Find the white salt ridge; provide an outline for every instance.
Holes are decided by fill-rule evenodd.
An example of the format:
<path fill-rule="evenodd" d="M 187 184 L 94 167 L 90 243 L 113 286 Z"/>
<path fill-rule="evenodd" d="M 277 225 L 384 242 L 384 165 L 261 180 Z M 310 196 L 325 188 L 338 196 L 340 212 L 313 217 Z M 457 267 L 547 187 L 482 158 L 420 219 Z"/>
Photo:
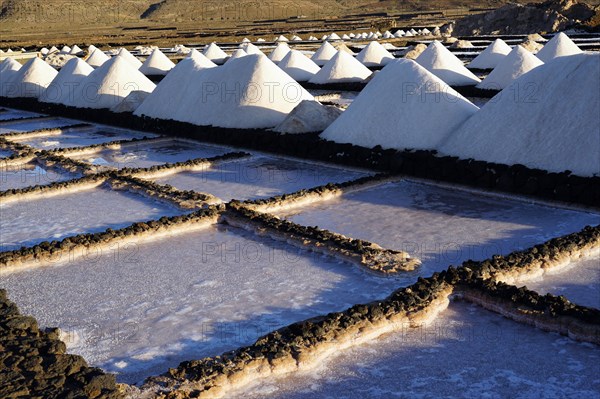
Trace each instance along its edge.
<path fill-rule="evenodd" d="M 456 127 L 477 112 L 478 108 L 437 77 L 413 61 L 400 59 L 391 63 L 378 73 L 340 117 L 321 134 L 322 138 L 341 143 L 350 143 L 369 148 L 379 145 L 384 148 L 403 149 L 435 149 L 443 139 L 452 134 Z"/>
<path fill-rule="evenodd" d="M 416 62 L 437 76 L 450 86 L 459 86 L 474 85 L 478 84 L 481 80 L 465 67 L 462 61 L 453 54 L 437 40 L 432 42 L 422 54 L 417 57 Z"/>
<path fill-rule="evenodd" d="M 13 98 L 18 97 L 38 98 L 58 74 L 57 71 L 45 62 L 38 58 L 33 58 L 24 65 L 19 70 L 12 74 L 12 77 L 3 91 L 4 96 Z"/>
<path fill-rule="evenodd" d="M 139 91 L 152 92 L 156 86 L 126 59 L 122 55 L 118 55 L 90 73 L 87 77 L 76 90 L 73 100 L 68 105 L 80 108 L 109 109 L 117 105 L 133 91 Z"/>
<path fill-rule="evenodd" d="M 173 119 L 173 116 L 182 105 L 182 101 L 188 101 L 189 99 L 186 95 L 190 83 L 194 77 L 204 69 L 217 67 L 214 63 L 199 53 L 202 56 L 199 59 L 193 54 L 179 62 L 175 67 L 156 87 L 152 93 L 136 110 L 134 114 L 139 116 L 144 115 L 160 119 Z"/>
<path fill-rule="evenodd" d="M 370 42 L 355 58 L 364 65 L 367 66 L 381 66 L 385 65 L 391 61 L 394 60 L 394 56 L 390 53 L 378 42 Z"/>
<path fill-rule="evenodd" d="M 372 73 L 368 68 L 354 58 L 354 57 L 343 51 L 339 51 L 336 55 L 322 67 L 320 71 L 313 76 L 308 82 L 318 84 L 336 83 L 347 82 L 361 82 L 367 79 Z"/>
<path fill-rule="evenodd" d="M 4 92 L 9 88 L 8 83 L 13 79 L 16 74 L 22 67 L 20 63 L 16 61 L 12 58 L 8 57 L 3 60 L 0 64 L 0 96 L 4 96 Z"/>
<path fill-rule="evenodd" d="M 480 69 L 494 69 L 502 59 L 511 52 L 512 48 L 501 39 L 497 39 L 488 46 L 476 57 L 469 63 L 469 68 Z"/>
<path fill-rule="evenodd" d="M 302 101 L 286 118 L 283 122 L 276 127 L 274 131 L 282 133 L 291 134 L 321 132 L 337 119 L 343 111 L 336 107 L 323 105 L 317 101 Z"/>
<path fill-rule="evenodd" d="M 228 56 L 216 43 L 212 43 L 206 47 L 203 52 L 203 56 L 204 55 L 210 60 L 215 63 L 224 63 Z"/>
<path fill-rule="evenodd" d="M 552 172 L 572 171 L 576 175 L 587 176 L 600 175 L 600 118 L 600 92 L 596 89 L 600 78 L 600 54 L 580 54 L 560 58 L 536 68 L 518 79 L 501 92 L 463 125 L 439 147 L 440 152 L 466 159 L 471 158 L 510 165 L 519 164 Z"/>
<path fill-rule="evenodd" d="M 155 49 L 142 65 L 139 70 L 145 75 L 159 75 L 163 76 L 167 75 L 169 71 L 175 67 L 175 64 L 163 53 L 159 49 Z"/>
<path fill-rule="evenodd" d="M 102 51 L 98 49 L 95 49 L 90 55 L 87 59 L 86 62 L 91 66 L 95 68 L 97 68 L 101 66 L 111 58 Z"/>
<path fill-rule="evenodd" d="M 328 42 L 326 40 L 320 47 L 313 55 L 311 58 L 318 66 L 323 66 L 337 54 L 336 48 Z"/>
<path fill-rule="evenodd" d="M 139 69 L 142 65 L 142 62 L 136 57 L 131 54 L 127 49 L 123 48 L 121 48 L 118 53 L 118 55 L 119 55 L 129 62 L 135 69 Z"/>
<path fill-rule="evenodd" d="M 188 54 L 186 58 L 191 58 L 195 60 L 199 65 L 205 68 L 216 67 L 217 65 L 203 54 L 196 50 L 197 49 L 192 49 L 190 53 Z"/>
<path fill-rule="evenodd" d="M 270 60 L 277 64 L 278 63 L 290 52 L 290 48 L 287 43 L 283 42 L 280 42 L 268 57 Z"/>
<path fill-rule="evenodd" d="M 514 81 L 531 70 L 539 66 L 545 64 L 522 46 L 516 46 L 494 69 L 477 87 L 481 89 L 500 90 L 504 89 Z"/>
<path fill-rule="evenodd" d="M 77 88 L 90 73 L 95 70 L 90 65 L 78 58 L 73 58 L 66 63 L 52 82 L 40 96 L 39 100 L 43 102 L 65 104 L 69 103 L 74 97 L 75 92 Z"/>
<path fill-rule="evenodd" d="M 235 59 L 243 57 L 248 55 L 244 49 L 240 48 L 236 50 L 232 53 L 232 55 L 228 58 L 227 62 L 232 61 L 230 60 Z"/>
<path fill-rule="evenodd" d="M 278 66 L 295 80 L 299 82 L 305 82 L 310 80 L 315 74 L 319 72 L 320 67 L 309 58 L 299 51 L 297 50 L 292 50 L 279 62 Z"/>
<path fill-rule="evenodd" d="M 583 53 L 582 50 L 564 33 L 560 32 L 554 36 L 551 40 L 547 42 L 545 46 L 536 54 L 539 59 L 546 63 L 556 58 L 561 57 Z"/>

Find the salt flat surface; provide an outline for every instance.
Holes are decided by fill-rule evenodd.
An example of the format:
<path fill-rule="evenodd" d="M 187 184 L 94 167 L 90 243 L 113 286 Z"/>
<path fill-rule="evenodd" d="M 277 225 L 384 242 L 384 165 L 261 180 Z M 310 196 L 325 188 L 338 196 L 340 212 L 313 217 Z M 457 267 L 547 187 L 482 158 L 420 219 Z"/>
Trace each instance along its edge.
<path fill-rule="evenodd" d="M 11 119 L 20 118 L 26 117 L 41 116 L 41 115 L 31 112 L 19 110 L 9 109 L 4 108 L 7 110 L 3 112 L 0 112 L 0 121 Z"/>
<path fill-rule="evenodd" d="M 119 381 L 137 382 L 176 366 L 182 361 L 216 355 L 253 342 L 260 336 L 290 323 L 334 311 L 340 311 L 356 303 L 366 302 L 386 296 L 399 284 L 392 278 L 381 278 L 366 274 L 357 267 L 326 257 L 297 249 L 279 241 L 258 237 L 248 232 L 221 226 L 161 239 L 147 244 L 129 245 L 123 243 L 116 252 L 105 253 L 92 260 L 77 260 L 61 266 L 0 275 L 0 286 L 6 288 L 23 313 L 35 316 L 42 326 L 60 326 L 66 333 L 65 339 L 70 352 L 83 355 L 90 364 L 118 374 Z"/>
<path fill-rule="evenodd" d="M 0 134 L 12 132 L 26 132 L 41 129 L 58 127 L 78 123 L 80 122 L 64 118 L 57 117 L 55 118 L 46 118 L 39 120 L 29 120 L 0 123 Z M 17 118 L 28 116 L 29 115 L 18 115 Z"/>
<path fill-rule="evenodd" d="M 71 158 L 101 166 L 120 169 L 125 167 L 132 168 L 144 168 L 159 164 L 179 162 L 197 158 L 207 158 L 233 151 L 228 148 L 208 145 L 180 140 L 169 140 L 152 143 L 137 143 L 124 146 L 117 150 L 106 150 L 99 153 L 72 157 Z"/>
<path fill-rule="evenodd" d="M 364 345 L 345 351 L 330 359 L 314 371 L 260 381 L 253 387 L 242 392 L 232 392 L 230 396 L 250 399 L 269 398 L 299 399 L 304 398 L 386 399 L 393 398 L 487 398 L 491 399 L 512 398 L 528 399 L 551 398 L 589 399 L 600 397 L 600 347 L 578 343 L 567 338 L 518 324 L 475 306 L 463 303 L 453 303 L 431 326 L 393 333 Z"/>
<path fill-rule="evenodd" d="M 600 215 L 527 204 L 521 201 L 489 197 L 461 191 L 406 181 L 402 181 L 348 194 L 340 198 L 303 208 L 290 210 L 280 215 L 299 224 L 324 228 L 355 238 L 366 239 L 388 248 L 407 251 L 423 261 L 422 266 L 413 273 L 405 274 L 407 283 L 413 283 L 418 275 L 430 276 L 433 272 L 444 270 L 451 264 L 458 265 L 467 259 L 484 260 L 495 254 L 507 254 L 515 250 L 524 249 L 552 238 L 577 231 L 587 225 L 597 225 L 600 221 Z"/>
<path fill-rule="evenodd" d="M 54 197 L 0 204 L 1 225 L 0 234 L 0 250 L 6 251 L 36 244 L 46 240 L 58 240 L 68 236 L 84 233 L 103 231 L 109 228 L 115 229 L 127 226 L 135 222 L 157 219 L 163 216 L 171 216 L 182 212 L 168 205 L 145 198 L 138 194 L 127 192 L 118 192 L 100 188 L 96 188 L 79 192 Z"/>
<path fill-rule="evenodd" d="M 600 254 L 570 263 L 567 269 L 562 269 L 557 272 L 551 272 L 533 280 L 525 280 L 517 281 L 516 284 L 520 286 L 525 285 L 530 289 L 543 294 L 550 293 L 554 295 L 563 295 L 572 302 L 581 305 L 600 309 Z"/>
<path fill-rule="evenodd" d="M 331 183 L 347 181 L 366 175 L 365 173 L 287 159 L 264 156 L 259 155 L 243 160 L 218 164 L 211 168 L 197 172 L 185 172 L 155 180 L 161 184 L 169 184 L 181 190 L 193 190 L 212 194 L 227 202 L 234 198 L 239 200 L 264 198 Z"/>
<path fill-rule="evenodd" d="M 0 191 L 38 185 L 47 185 L 56 182 L 68 180 L 78 177 L 76 174 L 70 173 L 60 169 L 48 169 L 36 163 L 29 163 L 16 166 L 7 167 L 0 164 Z M 0 150 L 0 155 L 3 153 Z"/>
<path fill-rule="evenodd" d="M 59 135 L 41 136 L 27 139 L 15 140 L 20 143 L 29 145 L 35 148 L 43 149 L 47 150 L 51 149 L 60 148 L 79 147 L 86 146 L 119 140 L 129 140 L 135 138 L 152 137 L 157 137 L 157 135 L 151 133 L 143 132 L 130 131 L 100 127 L 86 129 L 69 129 L 64 131 Z"/>

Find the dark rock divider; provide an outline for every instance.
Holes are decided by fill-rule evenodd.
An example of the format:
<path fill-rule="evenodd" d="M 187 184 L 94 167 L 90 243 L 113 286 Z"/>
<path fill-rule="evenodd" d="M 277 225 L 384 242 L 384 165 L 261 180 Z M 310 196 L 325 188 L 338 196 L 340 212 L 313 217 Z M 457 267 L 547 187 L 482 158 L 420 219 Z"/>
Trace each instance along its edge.
<path fill-rule="evenodd" d="M 5 399 L 20 398 L 76 398 L 115 399 L 124 397 L 116 382 L 114 375 L 108 374 L 97 368 L 90 367 L 81 356 L 66 354 L 66 344 L 59 339 L 59 331 L 55 329 L 40 330 L 36 321 L 33 317 L 21 315 L 16 305 L 8 299 L 5 289 L 0 289 L 0 397 Z"/>
<path fill-rule="evenodd" d="M 334 83 L 318 84 L 307 82 L 298 82 L 302 87 L 308 90 L 323 90 L 346 91 L 352 91 L 359 92 L 363 90 L 369 82 L 346 82 Z"/>
<path fill-rule="evenodd" d="M 464 97 L 474 97 L 487 98 L 491 98 L 498 94 L 501 91 L 497 90 L 481 89 L 476 87 L 475 85 L 471 85 L 467 86 L 453 86 L 451 87 Z"/>

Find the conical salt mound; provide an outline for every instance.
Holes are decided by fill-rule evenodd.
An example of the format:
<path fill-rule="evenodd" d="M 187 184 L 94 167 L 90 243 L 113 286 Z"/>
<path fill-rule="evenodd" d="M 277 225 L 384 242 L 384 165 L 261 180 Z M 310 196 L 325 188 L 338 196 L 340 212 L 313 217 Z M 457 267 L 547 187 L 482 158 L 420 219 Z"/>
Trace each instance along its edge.
<path fill-rule="evenodd" d="M 75 92 L 77 88 L 90 73 L 95 70 L 90 65 L 78 58 L 73 58 L 66 63 L 52 82 L 41 95 L 39 100 L 43 102 L 65 104 L 69 103 L 74 97 Z"/>
<path fill-rule="evenodd" d="M 491 69 L 495 68 L 502 59 L 512 51 L 511 47 L 506 44 L 502 39 L 497 39 L 484 49 L 483 51 L 468 64 L 469 68 L 478 69 Z"/>
<path fill-rule="evenodd" d="M 285 36 L 281 35 L 278 37 L 277 37 L 275 41 L 278 42 L 287 42 L 289 41 Z"/>
<path fill-rule="evenodd" d="M 299 82 L 305 82 L 310 80 L 315 74 L 319 72 L 320 67 L 309 58 L 299 51 L 297 50 L 291 50 L 283 59 L 278 65 L 281 69 L 289 75 L 295 80 Z"/>
<path fill-rule="evenodd" d="M 91 55 L 94 51 L 98 49 L 96 46 L 92 45 L 90 45 L 87 50 L 88 54 L 90 54 Z"/>
<path fill-rule="evenodd" d="M 228 62 L 233 59 L 235 59 L 249 55 L 248 54 L 244 49 L 240 48 L 238 49 L 232 53 L 232 55 L 228 58 L 227 62 Z"/>
<path fill-rule="evenodd" d="M 59 50 L 56 46 L 52 46 L 49 51 L 49 54 L 54 53 L 58 53 L 59 51 Z"/>
<path fill-rule="evenodd" d="M 332 58 L 337 54 L 338 50 L 334 47 L 330 43 L 326 41 L 320 47 L 311 58 L 318 66 L 323 66 Z"/>
<path fill-rule="evenodd" d="M 345 43 L 341 42 L 337 42 L 332 44 L 334 48 L 338 51 L 342 51 L 354 56 L 355 54 Z"/>
<path fill-rule="evenodd" d="M 600 77 L 600 54 L 581 54 L 560 58 L 536 68 L 515 81 L 484 106 L 440 146 L 440 152 L 466 159 L 471 158 L 508 165 L 520 164 L 553 172 L 572 171 L 575 175 L 585 176 L 600 175 L 600 102 L 600 92 L 597 88 Z M 523 84 L 530 85 L 536 89 L 532 91 L 523 90 Z"/>
<path fill-rule="evenodd" d="M 521 46 L 516 46 L 494 69 L 477 87 L 481 89 L 497 90 L 501 90 L 507 87 L 514 81 L 531 70 L 543 64 L 541 60 Z"/>
<path fill-rule="evenodd" d="M 16 71 L 11 79 L 7 84 L 5 89 L 3 95 L 7 97 L 19 97 L 38 98 L 53 80 L 57 76 L 58 72 L 45 62 L 38 58 L 33 58 L 17 71 Z"/>
<path fill-rule="evenodd" d="M 98 49 L 96 49 L 96 50 L 92 52 L 88 58 L 87 57 L 86 61 L 91 67 L 97 68 L 103 65 L 106 61 L 110 60 L 110 57 L 107 55 L 102 51 Z"/>
<path fill-rule="evenodd" d="M 74 45 L 69 53 L 71 55 L 78 55 L 83 54 L 83 50 L 79 47 L 80 46 Z"/>
<path fill-rule="evenodd" d="M 247 38 L 244 38 L 241 43 L 251 43 L 251 40 Z"/>
<path fill-rule="evenodd" d="M 338 83 L 347 82 L 361 82 L 368 78 L 372 73 L 369 69 L 358 61 L 352 56 L 340 50 L 331 60 L 324 65 L 321 69 L 309 82 L 316 84 Z"/>
<path fill-rule="evenodd" d="M 268 58 L 272 61 L 277 64 L 278 63 L 290 52 L 290 48 L 286 43 L 282 42 L 281 41 L 271 53 Z"/>
<path fill-rule="evenodd" d="M 22 67 L 20 63 L 16 61 L 12 58 L 8 57 L 3 60 L 0 64 L 0 96 L 4 97 L 4 93 L 10 86 L 11 88 L 10 82 L 16 74 Z"/>
<path fill-rule="evenodd" d="M 373 67 L 386 65 L 390 61 L 394 60 L 394 56 L 390 53 L 378 42 L 370 42 L 355 58 L 364 65 Z"/>
<path fill-rule="evenodd" d="M 291 39 L 291 41 L 296 42 L 297 42 L 304 40 L 300 37 L 296 35 L 294 35 Z"/>
<path fill-rule="evenodd" d="M 546 63 L 556 58 L 566 56 L 582 53 L 582 50 L 564 33 L 561 32 L 556 35 L 536 54 L 539 59 Z"/>
<path fill-rule="evenodd" d="M 216 64 L 206 57 L 206 56 L 195 49 L 192 49 L 191 51 L 186 58 L 192 58 L 204 68 L 213 67 L 217 66 L 217 64 Z"/>
<path fill-rule="evenodd" d="M 60 53 L 65 54 L 69 54 L 71 52 L 71 48 L 70 47 L 65 45 L 60 51 Z"/>
<path fill-rule="evenodd" d="M 126 59 L 134 68 L 138 69 L 142 66 L 142 62 L 130 53 L 127 49 L 123 48 L 122 47 L 119 51 L 118 55 L 119 55 Z"/>
<path fill-rule="evenodd" d="M 144 75 L 149 76 L 158 75 L 163 76 L 167 75 L 168 72 L 175 67 L 175 64 L 163 53 L 159 49 L 155 49 L 139 69 Z"/>
<path fill-rule="evenodd" d="M 229 61 L 223 67 L 207 69 L 198 74 L 189 83 L 189 89 L 183 95 L 182 107 L 175 114 L 173 119 L 203 126 L 211 125 L 220 127 L 245 129 L 256 128 L 268 128 L 276 126 L 303 100 L 315 100 L 312 96 L 264 55 L 252 55 Z"/>
<path fill-rule="evenodd" d="M 220 64 L 224 62 L 228 57 L 228 56 L 219 46 L 214 43 L 209 44 L 203 52 L 203 53 L 208 59 L 217 64 Z"/>
<path fill-rule="evenodd" d="M 160 119 L 172 119 L 175 114 L 181 107 L 183 101 L 186 101 L 185 96 L 186 91 L 190 83 L 196 75 L 204 70 L 216 67 L 216 64 L 208 65 L 198 61 L 195 57 L 186 58 L 179 62 L 171 72 L 158 84 L 154 90 L 143 102 L 136 110 L 134 114 L 139 116 L 144 115 Z"/>
<path fill-rule="evenodd" d="M 329 41 L 340 41 L 342 40 L 340 36 L 338 34 L 334 33 L 333 33 L 329 35 L 326 40 Z"/>
<path fill-rule="evenodd" d="M 152 92 L 156 86 L 126 59 L 122 55 L 118 55 L 105 63 L 100 67 L 96 69 L 86 77 L 75 91 L 73 100 L 67 104 L 79 108 L 109 109 L 117 105 L 133 91 L 139 91 Z"/>
<path fill-rule="evenodd" d="M 462 123 L 474 114 L 478 108 L 434 75 L 413 61 L 400 59 L 391 63 L 373 78 L 343 114 L 321 134 L 322 138 L 341 143 L 350 143 L 369 148 L 379 145 L 387 149 L 433 149 Z"/>
<path fill-rule="evenodd" d="M 247 54 L 264 55 L 264 54 L 256 45 L 249 43 L 247 43 L 240 46 Z"/>
<path fill-rule="evenodd" d="M 437 40 L 431 43 L 427 48 L 415 61 L 451 86 L 465 86 L 478 84 L 481 80 L 465 67 L 462 61 L 453 54 Z"/>

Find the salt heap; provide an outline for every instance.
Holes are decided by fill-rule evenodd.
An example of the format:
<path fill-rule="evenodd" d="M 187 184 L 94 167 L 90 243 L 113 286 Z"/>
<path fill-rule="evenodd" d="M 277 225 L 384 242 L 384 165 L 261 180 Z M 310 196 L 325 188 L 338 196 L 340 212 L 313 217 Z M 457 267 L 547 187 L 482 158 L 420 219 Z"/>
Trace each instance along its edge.
<path fill-rule="evenodd" d="M 338 50 L 332 45 L 328 42 L 326 40 L 314 54 L 311 58 L 318 66 L 323 66 L 332 58 L 337 54 Z"/>
<path fill-rule="evenodd" d="M 300 103 L 285 119 L 282 123 L 277 126 L 273 130 L 280 133 L 293 134 L 317 132 L 321 132 L 337 119 L 343 111 L 335 107 L 323 105 L 317 101 L 311 101 L 305 100 Z"/>
<path fill-rule="evenodd" d="M 159 49 L 155 49 L 152 53 L 146 60 L 140 68 L 140 72 L 147 76 L 153 76 L 158 75 L 163 76 L 167 75 L 169 71 L 175 67 L 175 64 L 163 53 Z"/>
<path fill-rule="evenodd" d="M 49 54 L 54 53 L 58 53 L 59 51 L 59 50 L 56 46 L 52 46 L 49 50 Z"/>
<path fill-rule="evenodd" d="M 361 82 L 368 78 L 372 73 L 369 69 L 358 61 L 352 56 L 343 51 L 339 51 L 331 60 L 324 65 L 318 73 L 310 79 L 309 83 L 320 84 L 350 82 Z"/>
<path fill-rule="evenodd" d="M 40 48 L 40 53 L 45 56 L 46 55 L 49 53 L 49 49 L 45 47 L 44 46 L 41 50 Z M 0 54 L 4 53 L 0 48 Z"/>
<path fill-rule="evenodd" d="M 69 54 L 72 55 L 79 55 L 83 54 L 83 51 L 78 45 L 74 45 L 72 49 L 70 50 Z"/>
<path fill-rule="evenodd" d="M 186 58 L 179 62 L 167 76 L 158 84 L 154 90 L 135 111 L 135 115 L 145 115 L 160 119 L 172 119 L 176 112 L 182 107 L 183 101 L 187 101 L 191 98 L 194 87 L 190 88 L 190 84 L 195 77 L 205 69 L 215 68 L 217 66 L 202 55 L 203 58 L 197 58 L 193 56 Z"/>
<path fill-rule="evenodd" d="M 10 87 L 9 82 L 13 79 L 17 72 L 21 69 L 22 65 L 16 61 L 12 58 L 8 57 L 3 60 L 0 64 L 0 96 L 4 97 L 4 92 Z"/>
<path fill-rule="evenodd" d="M 52 82 L 41 95 L 39 98 L 40 101 L 50 103 L 66 104 L 73 100 L 75 92 L 78 86 L 80 86 L 85 78 L 94 70 L 90 65 L 78 58 L 73 58 L 66 63 Z"/>
<path fill-rule="evenodd" d="M 277 65 L 295 80 L 299 82 L 305 82 L 310 80 L 315 74 L 319 72 L 320 67 L 309 58 L 299 51 L 297 50 L 290 50 L 280 63 Z"/>
<path fill-rule="evenodd" d="M 577 175 L 585 176 L 600 175 L 600 106 L 600 92 L 597 87 L 600 76 L 600 54 L 580 54 L 560 58 L 536 68 L 518 79 L 500 93 L 462 126 L 439 147 L 440 152 L 466 159 L 472 158 L 509 165 L 520 164 L 553 172 L 571 171 Z M 522 87 L 523 81 L 532 84 L 536 91 L 524 91 Z M 516 100 L 514 93 L 520 93 Z"/>
<path fill-rule="evenodd" d="M 491 69 L 495 68 L 498 64 L 505 56 L 511 52 L 511 47 L 506 44 L 502 39 L 497 39 L 488 46 L 476 57 L 468 64 L 469 68 L 478 69 Z"/>
<path fill-rule="evenodd" d="M 405 34 L 406 33 L 402 30 L 399 30 L 395 32 L 394 37 L 399 38 L 403 37 Z"/>
<path fill-rule="evenodd" d="M 136 68 L 122 55 L 118 55 L 105 63 L 87 76 L 78 87 L 75 91 L 73 100 L 67 104 L 79 108 L 109 109 L 117 105 L 133 91 L 140 90 L 138 91 L 152 92 L 156 86 Z"/>
<path fill-rule="evenodd" d="M 142 62 L 130 53 L 127 49 L 123 48 L 121 48 L 117 54 L 121 56 L 125 59 L 136 69 L 138 69 L 142 66 Z"/>
<path fill-rule="evenodd" d="M 251 43 L 251 40 L 247 38 L 245 38 L 240 42 L 243 43 Z"/>
<path fill-rule="evenodd" d="M 227 61 L 228 62 L 233 59 L 235 59 L 248 55 L 244 49 L 240 48 L 238 48 L 238 49 L 234 51 Z"/>
<path fill-rule="evenodd" d="M 88 54 L 92 54 L 94 51 L 98 49 L 95 45 L 91 44 L 93 45 L 88 46 L 87 52 Z"/>
<path fill-rule="evenodd" d="M 255 41 L 257 42 L 261 42 L 259 43 L 266 42 L 266 40 L 262 38 L 259 38 Z"/>
<path fill-rule="evenodd" d="M 477 85 L 478 89 L 501 90 L 505 88 L 517 79 L 531 70 L 543 64 L 536 56 L 520 46 L 515 46 L 515 48 L 506 56 L 482 82 Z"/>
<path fill-rule="evenodd" d="M 378 42 L 375 41 L 368 44 L 355 58 L 364 65 L 368 67 L 372 67 L 383 66 L 394 59 L 394 56 L 390 53 Z"/>
<path fill-rule="evenodd" d="M 345 34 L 342 36 L 342 40 L 351 40 L 352 38 L 352 37 L 346 34 Z"/>
<path fill-rule="evenodd" d="M 290 48 L 287 43 L 281 41 L 271 53 L 268 58 L 272 61 L 277 64 L 278 63 L 290 52 Z"/>
<path fill-rule="evenodd" d="M 12 98 L 21 97 L 38 98 L 57 75 L 57 71 L 45 62 L 38 58 L 33 58 L 17 71 L 12 74 L 12 77 L 3 91 L 3 96 Z"/>
<path fill-rule="evenodd" d="M 260 48 L 253 44 L 249 43 L 245 43 L 240 46 L 247 54 L 264 55 L 264 54 L 260 49 Z"/>
<path fill-rule="evenodd" d="M 374 77 L 342 115 L 328 128 L 321 134 L 322 138 L 341 143 L 350 143 L 369 148 L 380 145 L 384 148 L 402 149 L 433 149 L 462 123 L 474 114 L 479 109 L 437 77 L 412 60 L 398 60 L 391 63 Z"/>
<path fill-rule="evenodd" d="M 71 52 L 71 48 L 69 46 L 65 45 L 60 51 L 61 54 L 69 54 Z"/>
<path fill-rule="evenodd" d="M 141 105 L 150 94 L 150 93 L 143 91 L 136 91 L 131 92 L 118 104 L 114 106 L 109 110 L 116 113 L 133 112 Z"/>
<path fill-rule="evenodd" d="M 275 42 L 287 42 L 289 41 L 285 36 L 281 35 L 280 36 L 276 38 Z"/>
<path fill-rule="evenodd" d="M 537 57 L 541 60 L 546 63 L 558 57 L 573 55 L 582 53 L 582 50 L 564 33 L 561 32 L 556 35 L 549 41 L 546 44 L 537 54 Z"/>
<path fill-rule="evenodd" d="M 394 38 L 393 33 L 392 35 L 390 31 L 385 31 L 382 37 L 385 39 L 390 39 Z"/>
<path fill-rule="evenodd" d="M 442 45 L 439 41 L 434 40 L 427 48 L 416 60 L 423 67 L 437 76 L 451 86 L 465 86 L 478 84 L 481 80 L 465 67 L 463 62 Z"/>
<path fill-rule="evenodd" d="M 329 41 L 340 41 L 342 40 L 340 36 L 338 34 L 334 33 L 333 33 L 328 36 L 327 36 L 326 40 Z"/>
<path fill-rule="evenodd" d="M 110 60 L 110 57 L 104 53 L 104 52 L 99 49 L 95 49 L 86 60 L 87 63 L 91 66 L 95 68 L 99 67 L 105 63 L 106 61 Z"/>
<path fill-rule="evenodd" d="M 213 42 L 204 49 L 203 54 L 205 56 L 210 60 L 216 64 L 220 64 L 224 63 L 228 56 L 220 47 Z"/>
<path fill-rule="evenodd" d="M 186 58 L 191 58 L 195 60 L 201 65 L 205 67 L 212 67 L 217 66 L 216 64 L 206 57 L 206 56 L 195 49 L 192 49 Z"/>
<path fill-rule="evenodd" d="M 312 96 L 288 75 L 280 69 L 264 55 L 250 55 L 227 62 L 223 67 L 207 69 L 197 74 L 188 84 L 189 90 L 182 94 L 182 105 L 172 117 L 173 119 L 198 125 L 245 129 L 258 128 L 270 128 L 279 125 L 291 111 L 303 100 L 315 100 Z"/>
<path fill-rule="evenodd" d="M 292 42 L 297 42 L 302 41 L 302 38 L 296 35 L 294 35 L 291 39 Z"/>

